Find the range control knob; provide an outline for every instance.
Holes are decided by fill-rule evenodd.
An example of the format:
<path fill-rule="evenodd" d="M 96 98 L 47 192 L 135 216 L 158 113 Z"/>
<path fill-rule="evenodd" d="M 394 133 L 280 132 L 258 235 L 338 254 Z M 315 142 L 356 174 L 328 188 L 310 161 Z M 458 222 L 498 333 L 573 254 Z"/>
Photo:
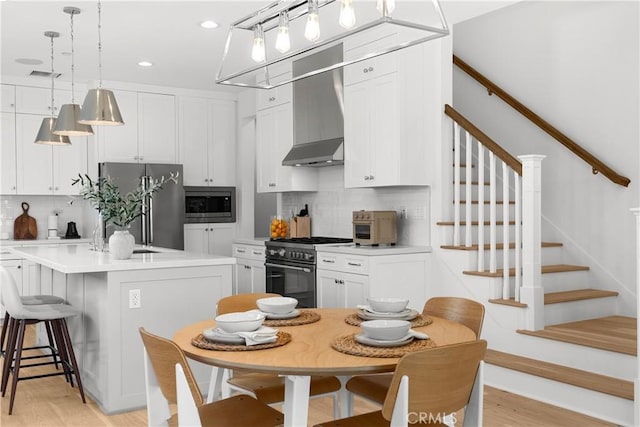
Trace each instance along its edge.
<path fill-rule="evenodd" d="M 311 260 L 313 260 L 314 257 L 313 254 L 309 253 L 305 253 L 304 255 L 304 259 L 308 261 Z"/>
<path fill-rule="evenodd" d="M 285 255 L 286 251 L 285 249 L 281 249 L 276 252 L 280 255 L 279 256 L 283 257 Z"/>
<path fill-rule="evenodd" d="M 269 250 L 269 255 L 273 256 L 274 255 L 276 254 L 276 250 L 272 249 Z"/>

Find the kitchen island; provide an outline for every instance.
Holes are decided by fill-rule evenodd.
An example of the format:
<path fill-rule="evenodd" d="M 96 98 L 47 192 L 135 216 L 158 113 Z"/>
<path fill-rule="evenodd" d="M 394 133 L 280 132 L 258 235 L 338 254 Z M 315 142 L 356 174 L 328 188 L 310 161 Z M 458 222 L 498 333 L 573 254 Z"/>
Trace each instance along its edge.
<path fill-rule="evenodd" d="M 86 392 L 94 399 L 105 413 L 110 414 L 139 408 L 146 405 L 142 343 L 138 331 L 141 326 L 153 333 L 167 337 L 173 336 L 175 332 L 186 325 L 215 317 L 217 300 L 232 293 L 232 270 L 235 258 L 152 247 L 135 248 L 144 253 L 135 253 L 129 260 L 112 260 L 107 252 L 94 252 L 87 244 L 71 245 L 49 245 L 11 248 L 12 252 L 39 265 L 42 293 L 60 296 L 66 299 L 67 303 L 81 310 L 81 316 L 69 320 L 68 324 Z M 202 389 L 206 389 L 210 368 L 193 365 L 196 375 Z M 38 330 L 38 341 L 44 335 Z"/>

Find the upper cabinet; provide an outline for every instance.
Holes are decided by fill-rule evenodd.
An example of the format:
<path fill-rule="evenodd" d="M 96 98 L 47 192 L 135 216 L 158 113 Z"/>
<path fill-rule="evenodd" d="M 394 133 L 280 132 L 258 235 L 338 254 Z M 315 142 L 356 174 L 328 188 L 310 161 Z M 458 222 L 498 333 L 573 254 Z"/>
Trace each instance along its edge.
<path fill-rule="evenodd" d="M 64 146 L 52 146 L 33 143 L 44 116 L 27 114 L 16 114 L 16 140 L 17 178 L 17 193 L 28 195 L 63 195 L 78 194 L 80 188 L 72 186 L 72 179 L 87 172 L 87 137 L 72 138 L 72 144 Z"/>
<path fill-rule="evenodd" d="M 256 162 L 257 192 L 317 191 L 318 181 L 317 170 L 314 168 L 283 166 L 282 161 L 293 145 L 293 115 L 291 101 L 277 106 L 257 111 L 256 117 Z"/>
<path fill-rule="evenodd" d="M 176 109 L 175 96 L 171 95 L 113 90 L 116 99 L 125 124 L 121 126 L 98 126 L 99 162 L 156 163 L 177 163 L 177 146 Z"/>
<path fill-rule="evenodd" d="M 345 67 L 344 77 L 345 85 L 344 95 L 345 115 L 345 187 L 368 187 L 418 185 L 429 185 L 429 164 L 428 147 L 435 143 L 440 133 L 441 112 L 439 71 L 440 57 L 440 45 L 437 41 L 422 44 L 359 62 Z M 377 40 L 360 44 L 356 41 L 345 45 L 345 59 L 361 54 L 362 49 L 373 51 L 383 38 L 395 36 L 389 33 Z"/>
<path fill-rule="evenodd" d="M 179 124 L 180 144 L 182 152 L 181 158 L 184 166 L 184 185 L 197 186 L 235 186 L 236 138 L 236 103 L 232 101 L 190 97 L 179 97 Z"/>
<path fill-rule="evenodd" d="M 0 84 L 0 112 L 4 112 L 11 113 L 15 112 L 15 86 L 11 85 Z"/>
<path fill-rule="evenodd" d="M 15 112 L 20 113 L 46 115 L 51 115 L 51 90 L 47 88 L 20 86 L 15 86 Z M 71 91 L 66 90 L 56 89 L 54 92 L 54 114 L 57 115 L 62 105 L 71 102 Z M 5 107 L 3 106 L 3 112 Z M 3 93 L 4 96 L 4 88 Z"/>

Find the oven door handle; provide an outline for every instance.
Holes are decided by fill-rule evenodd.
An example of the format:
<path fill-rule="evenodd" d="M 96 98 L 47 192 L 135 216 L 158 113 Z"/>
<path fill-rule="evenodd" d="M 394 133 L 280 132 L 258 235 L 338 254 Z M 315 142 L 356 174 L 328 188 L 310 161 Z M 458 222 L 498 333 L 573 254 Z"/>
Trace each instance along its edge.
<path fill-rule="evenodd" d="M 307 272 L 305 273 L 310 273 L 311 269 L 310 268 L 306 268 L 293 266 L 289 266 L 278 264 L 269 263 L 265 263 L 265 266 L 270 267 L 280 268 L 293 270 Z"/>

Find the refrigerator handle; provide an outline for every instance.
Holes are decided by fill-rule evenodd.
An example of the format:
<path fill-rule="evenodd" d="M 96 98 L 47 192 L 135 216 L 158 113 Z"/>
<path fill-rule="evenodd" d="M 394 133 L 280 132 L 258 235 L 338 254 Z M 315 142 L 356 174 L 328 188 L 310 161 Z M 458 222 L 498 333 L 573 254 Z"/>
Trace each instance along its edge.
<path fill-rule="evenodd" d="M 142 212 L 142 222 L 141 226 L 142 238 L 142 244 L 145 245 L 147 244 L 147 220 L 146 216 L 148 211 L 145 201 L 145 203 L 143 203 Z M 141 178 L 143 190 L 145 190 L 146 192 L 147 186 L 147 176 L 142 176 Z"/>
<path fill-rule="evenodd" d="M 153 197 L 149 196 L 148 200 L 149 208 L 149 244 L 153 244 L 154 239 L 153 232 L 154 228 L 153 221 L 154 216 L 153 211 Z"/>

